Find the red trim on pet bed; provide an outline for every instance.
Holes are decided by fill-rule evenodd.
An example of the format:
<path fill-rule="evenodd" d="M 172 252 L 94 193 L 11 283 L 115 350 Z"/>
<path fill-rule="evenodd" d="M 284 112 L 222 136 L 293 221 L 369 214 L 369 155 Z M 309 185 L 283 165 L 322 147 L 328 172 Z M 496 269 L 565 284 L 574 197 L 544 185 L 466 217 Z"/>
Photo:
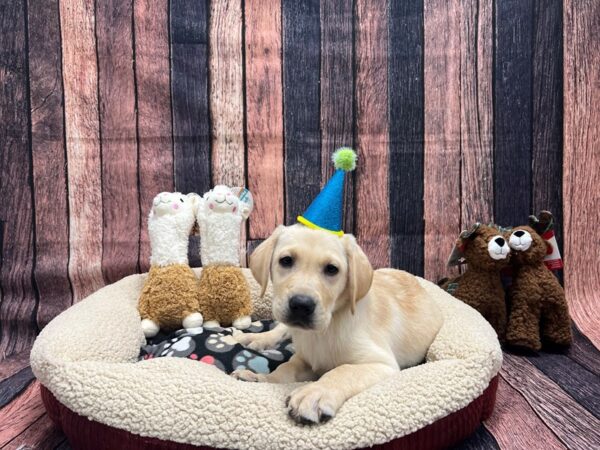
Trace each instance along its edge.
<path fill-rule="evenodd" d="M 136 435 L 124 430 L 111 427 L 88 419 L 74 412 L 59 402 L 49 390 L 41 385 L 41 396 L 50 418 L 64 432 L 73 448 L 77 450 L 136 450 L 140 449 L 149 450 L 209 450 L 209 447 L 200 447 Z M 481 396 L 477 398 L 465 407 L 415 432 L 372 448 L 380 450 L 386 449 L 401 450 L 425 450 L 446 448 L 458 443 L 473 433 L 481 422 L 489 418 L 494 408 L 498 383 L 498 375 L 492 380 Z"/>

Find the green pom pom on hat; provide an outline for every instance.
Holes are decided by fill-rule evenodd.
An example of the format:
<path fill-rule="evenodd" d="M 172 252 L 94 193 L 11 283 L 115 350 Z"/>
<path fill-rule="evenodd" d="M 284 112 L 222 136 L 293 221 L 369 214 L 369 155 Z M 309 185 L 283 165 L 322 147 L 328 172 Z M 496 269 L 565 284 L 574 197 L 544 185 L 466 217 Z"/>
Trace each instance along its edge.
<path fill-rule="evenodd" d="M 336 169 L 340 170 L 349 171 L 353 171 L 356 167 L 357 156 L 356 152 L 352 149 L 348 147 L 342 147 L 335 151 L 332 156 L 332 160 Z"/>

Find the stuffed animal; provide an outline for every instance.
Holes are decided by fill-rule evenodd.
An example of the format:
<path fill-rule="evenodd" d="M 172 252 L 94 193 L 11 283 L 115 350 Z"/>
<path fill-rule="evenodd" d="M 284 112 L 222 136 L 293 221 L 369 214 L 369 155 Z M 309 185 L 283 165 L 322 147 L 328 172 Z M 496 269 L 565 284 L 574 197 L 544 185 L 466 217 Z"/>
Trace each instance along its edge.
<path fill-rule="evenodd" d="M 549 251 L 548 243 L 541 237 L 552 225 L 552 214 L 543 210 L 539 219 L 530 215 L 529 226 L 516 227 L 506 234 L 512 253 L 513 278 L 509 293 L 511 308 L 506 338 L 508 344 L 517 347 L 537 351 L 542 348 L 542 340 L 554 346 L 567 347 L 572 343 L 571 321 L 563 288 L 556 277 L 546 266 L 544 259 Z"/>
<path fill-rule="evenodd" d="M 505 299 L 505 294 L 501 280 L 500 270 L 508 265 L 510 249 L 504 237 L 498 228 L 477 223 L 469 230 L 461 232 L 448 263 L 449 267 L 467 262 L 467 268 L 463 274 L 451 280 L 442 280 L 440 284 L 447 291 L 481 313 L 486 320 L 491 324 L 501 341 L 505 336 L 507 317 Z"/>
<path fill-rule="evenodd" d="M 249 286 L 240 266 L 240 235 L 242 223 L 248 218 L 253 206 L 252 196 L 248 190 L 243 188 L 232 188 L 222 185 L 218 185 L 204 195 L 200 201 L 196 218 L 200 230 L 201 244 L 200 250 L 203 269 L 200 276 L 199 299 L 200 308 L 204 315 L 206 327 L 231 326 L 240 329 L 249 328 L 251 321 L 252 305 Z"/>
<path fill-rule="evenodd" d="M 183 328 L 192 328 L 201 326 L 204 318 L 200 312 L 198 298 L 199 281 L 188 264 L 188 238 L 194 226 L 199 196 L 195 194 L 187 194 L 163 192 L 155 196 L 148 221 L 148 228 L 151 247 L 150 270 L 139 299 L 138 308 L 142 320 L 141 324 L 145 337 L 154 337 L 161 328 L 167 331 Z"/>

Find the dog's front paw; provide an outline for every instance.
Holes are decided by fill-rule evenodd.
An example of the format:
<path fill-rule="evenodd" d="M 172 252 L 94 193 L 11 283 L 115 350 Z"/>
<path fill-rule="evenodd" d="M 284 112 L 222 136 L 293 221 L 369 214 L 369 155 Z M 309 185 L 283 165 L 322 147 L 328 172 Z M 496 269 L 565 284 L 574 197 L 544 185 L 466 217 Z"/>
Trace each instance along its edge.
<path fill-rule="evenodd" d="M 266 338 L 260 333 L 237 333 L 232 336 L 236 341 L 245 347 L 252 350 L 259 351 L 263 351 L 275 347 L 277 344 L 277 342 L 273 343 L 270 339 Z"/>
<path fill-rule="evenodd" d="M 265 374 L 258 374 L 246 369 L 238 369 L 231 373 L 231 376 L 239 380 L 250 382 L 265 382 Z"/>
<path fill-rule="evenodd" d="M 312 383 L 294 390 L 287 399 L 288 412 L 291 418 L 300 423 L 305 424 L 315 424 L 327 422 L 335 415 L 342 403 L 334 390 L 328 389 L 316 383 Z"/>

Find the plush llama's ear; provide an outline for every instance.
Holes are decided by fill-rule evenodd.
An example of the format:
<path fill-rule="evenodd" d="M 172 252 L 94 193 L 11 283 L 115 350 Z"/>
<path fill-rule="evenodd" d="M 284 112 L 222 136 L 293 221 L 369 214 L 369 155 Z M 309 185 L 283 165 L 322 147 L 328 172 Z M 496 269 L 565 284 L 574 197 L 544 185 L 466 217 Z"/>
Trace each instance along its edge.
<path fill-rule="evenodd" d="M 254 206 L 254 202 L 253 197 L 250 191 L 243 187 L 232 187 L 231 189 L 232 193 L 238 197 L 239 201 L 239 207 L 240 213 L 244 219 L 247 219 L 252 211 Z"/>

